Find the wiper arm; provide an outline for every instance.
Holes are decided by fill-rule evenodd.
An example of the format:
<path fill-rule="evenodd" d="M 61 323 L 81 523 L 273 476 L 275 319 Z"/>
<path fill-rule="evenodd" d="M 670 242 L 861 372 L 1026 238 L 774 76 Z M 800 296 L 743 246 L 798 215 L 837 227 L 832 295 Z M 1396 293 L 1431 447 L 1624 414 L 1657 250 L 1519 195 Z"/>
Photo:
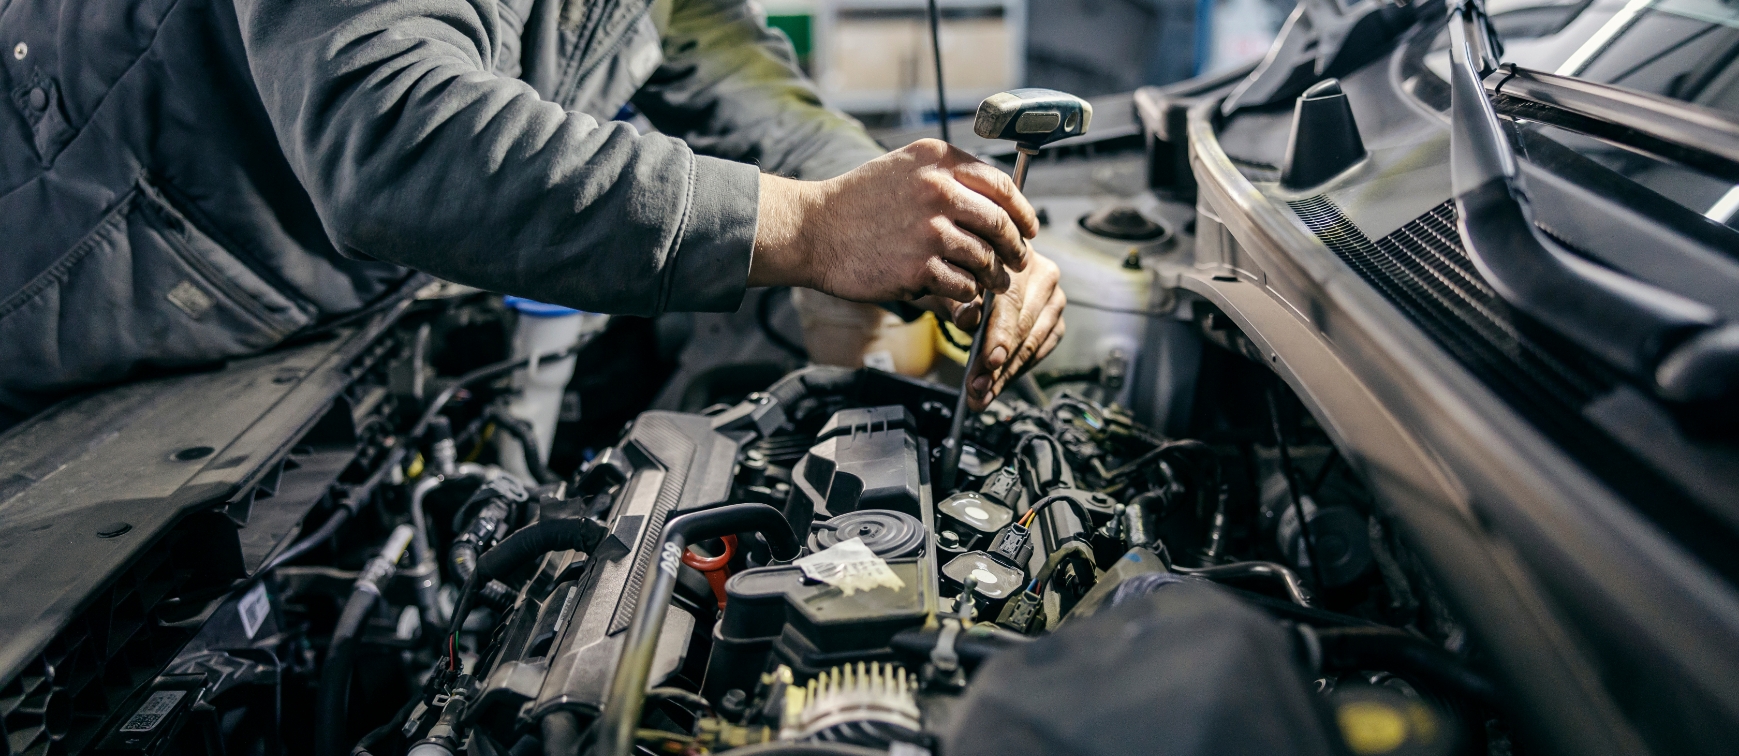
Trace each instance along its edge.
<path fill-rule="evenodd" d="M 1734 182 L 1739 182 L 1739 123 L 1724 113 L 1685 102 L 1608 85 L 1504 64 L 1484 81 L 1495 108 L 1511 117 L 1540 122 L 1629 146 Z"/>
<path fill-rule="evenodd" d="M 1510 143 L 1485 92 L 1483 78 L 1498 67 L 1489 24 L 1480 0 L 1458 0 L 1450 7 L 1451 71 L 1451 170 L 1458 216 L 1457 230 L 1471 260 L 1494 290 L 1514 308 L 1557 332 L 1666 399 L 1683 402 L 1717 399 L 1732 393 L 1739 364 L 1739 328 L 1721 328 L 1718 314 L 1707 306 L 1595 264 L 1568 252 L 1535 225 Z"/>

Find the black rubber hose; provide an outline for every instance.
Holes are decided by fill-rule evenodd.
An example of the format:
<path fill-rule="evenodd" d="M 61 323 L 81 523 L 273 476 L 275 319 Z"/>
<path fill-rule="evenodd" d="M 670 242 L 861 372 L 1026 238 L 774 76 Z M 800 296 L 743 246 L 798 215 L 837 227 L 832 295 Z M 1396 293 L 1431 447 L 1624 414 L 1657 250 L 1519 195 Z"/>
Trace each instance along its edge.
<path fill-rule="evenodd" d="M 510 414 L 501 407 L 492 406 L 485 411 L 484 416 L 495 423 L 498 429 L 512 436 L 519 442 L 528 471 L 540 486 L 558 482 L 560 478 L 551 471 L 543 460 L 541 448 L 529 423 Z"/>
<path fill-rule="evenodd" d="M 476 559 L 477 568 L 465 579 L 449 628 L 449 638 L 456 638 L 483 584 L 497 577 L 508 575 L 531 560 L 551 551 L 574 550 L 591 554 L 608 534 L 608 529 L 593 519 L 565 518 L 538 522 L 519 530 Z"/>
<path fill-rule="evenodd" d="M 540 721 L 544 756 L 578 756 L 582 734 L 577 715 L 570 711 L 557 711 L 545 715 Z"/>
<path fill-rule="evenodd" d="M 982 623 L 972 630 L 959 634 L 955 641 L 955 650 L 966 670 L 970 672 L 984 661 L 1002 651 L 1029 643 L 1035 639 L 993 625 L 989 634 L 976 630 Z M 940 637 L 940 631 L 914 628 L 898 632 L 890 641 L 890 648 L 914 659 L 927 662 Z"/>
<path fill-rule="evenodd" d="M 1498 698 L 1496 687 L 1486 678 L 1462 665 L 1453 655 L 1423 639 L 1392 628 L 1376 626 L 1372 627 L 1334 627 L 1314 629 L 1322 650 L 1323 666 L 1328 669 L 1351 670 L 1379 669 L 1409 675 L 1425 683 L 1497 708 Z"/>
<path fill-rule="evenodd" d="M 414 696 L 405 703 L 392 719 L 366 734 L 351 750 L 351 756 L 373 756 L 370 750 L 386 740 L 402 728 L 418 704 L 422 703 L 422 697 Z"/>
<path fill-rule="evenodd" d="M 800 545 L 788 521 L 780 511 L 764 504 L 734 504 L 686 514 L 670 520 L 663 528 L 655 569 L 648 569 L 641 580 L 636 610 L 624 637 L 606 703 L 597 725 L 600 731 L 596 739 L 599 752 L 611 756 L 628 756 L 632 752 L 654 654 L 675 586 L 681 558 L 689 543 L 734 534 L 757 532 L 765 538 L 775 560 L 791 560 L 800 553 Z"/>
<path fill-rule="evenodd" d="M 478 569 L 484 577 L 497 579 L 508 575 L 534 559 L 552 551 L 569 550 L 591 553 L 609 534 L 608 528 L 593 519 L 565 518 L 540 521 L 519 530 L 479 557 Z"/>
<path fill-rule="evenodd" d="M 340 507 L 314 532 L 293 544 L 266 565 L 256 572 L 256 577 L 263 575 L 280 566 L 300 556 L 333 536 L 351 517 L 353 513 L 350 509 Z"/>
<path fill-rule="evenodd" d="M 357 642 L 361 631 L 378 598 L 377 594 L 367 590 L 354 590 L 347 601 L 333 633 L 319 683 L 316 714 L 316 756 L 343 756 L 349 692 Z"/>
<path fill-rule="evenodd" d="M 475 545 L 468 542 L 460 542 L 452 547 L 448 564 L 462 584 L 469 581 L 478 558 Z M 509 605 L 513 589 L 496 580 L 480 581 L 475 597 L 496 610 L 503 610 Z"/>

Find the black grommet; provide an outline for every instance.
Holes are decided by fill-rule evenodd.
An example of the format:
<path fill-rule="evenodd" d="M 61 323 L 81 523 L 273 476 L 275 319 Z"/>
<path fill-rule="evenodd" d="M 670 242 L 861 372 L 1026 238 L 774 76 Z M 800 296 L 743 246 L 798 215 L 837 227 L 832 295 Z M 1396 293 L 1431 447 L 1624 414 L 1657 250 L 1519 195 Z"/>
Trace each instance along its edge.
<path fill-rule="evenodd" d="M 177 452 L 172 457 L 178 461 L 192 461 L 204 458 L 211 455 L 215 450 L 211 447 L 205 446 L 197 446 L 184 449 Z"/>

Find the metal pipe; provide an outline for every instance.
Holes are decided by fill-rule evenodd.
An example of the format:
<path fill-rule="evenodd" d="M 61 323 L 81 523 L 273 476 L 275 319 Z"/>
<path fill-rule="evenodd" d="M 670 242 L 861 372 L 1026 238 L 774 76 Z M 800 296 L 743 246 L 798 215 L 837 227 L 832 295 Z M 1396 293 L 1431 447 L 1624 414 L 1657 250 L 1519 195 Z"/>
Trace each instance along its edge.
<path fill-rule="evenodd" d="M 796 558 L 800 546 L 788 522 L 778 510 L 764 504 L 734 504 L 682 515 L 670 521 L 664 526 L 655 569 L 649 571 L 643 579 L 636 611 L 627 630 L 599 727 L 598 742 L 606 755 L 628 756 L 632 753 L 653 659 L 681 565 L 681 558 L 690 543 L 736 533 L 757 532 L 766 537 L 774 558 L 783 561 Z"/>
<path fill-rule="evenodd" d="M 446 481 L 441 475 L 424 476 L 411 490 L 409 509 L 414 530 L 411 546 L 417 565 L 417 570 L 422 576 L 416 587 L 418 605 L 424 617 L 424 626 L 433 629 L 443 625 L 438 606 L 439 573 L 438 564 L 431 544 L 423 505 L 426 495 Z"/>
<path fill-rule="evenodd" d="M 1287 567 L 1276 563 L 1260 561 L 1246 561 L 1201 568 L 1169 567 L 1172 571 L 1184 574 L 1194 575 L 1214 580 L 1233 579 L 1257 577 L 1273 579 L 1281 583 L 1290 600 L 1296 604 L 1307 607 L 1312 606 L 1310 594 L 1297 574 Z"/>

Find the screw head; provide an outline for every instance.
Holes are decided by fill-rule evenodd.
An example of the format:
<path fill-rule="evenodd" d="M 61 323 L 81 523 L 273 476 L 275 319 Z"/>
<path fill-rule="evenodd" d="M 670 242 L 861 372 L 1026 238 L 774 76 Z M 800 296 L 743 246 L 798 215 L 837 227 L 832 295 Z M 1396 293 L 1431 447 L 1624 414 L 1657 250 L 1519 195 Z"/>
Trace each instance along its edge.
<path fill-rule="evenodd" d="M 12 51 L 16 60 L 22 60 L 26 58 L 29 50 L 28 45 L 24 42 L 18 42 Z"/>
<path fill-rule="evenodd" d="M 117 521 L 102 526 L 96 531 L 96 535 L 101 538 L 113 538 L 124 534 L 130 531 L 132 527 L 130 523 Z"/>

